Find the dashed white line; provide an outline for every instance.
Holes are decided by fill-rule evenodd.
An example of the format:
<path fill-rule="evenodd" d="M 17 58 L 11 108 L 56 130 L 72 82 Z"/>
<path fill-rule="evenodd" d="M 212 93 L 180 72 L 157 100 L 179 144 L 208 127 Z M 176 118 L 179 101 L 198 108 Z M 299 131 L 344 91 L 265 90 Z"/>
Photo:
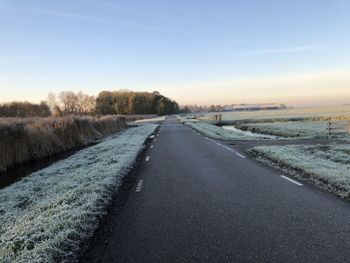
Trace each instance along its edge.
<path fill-rule="evenodd" d="M 136 192 L 140 192 L 142 189 L 143 184 L 143 180 L 139 180 L 138 185 L 137 183 L 137 187 L 135 191 Z"/>
<path fill-rule="evenodd" d="M 239 153 L 236 153 L 236 155 L 244 159 L 245 159 L 247 158 Z"/>
<path fill-rule="evenodd" d="M 147 163 L 150 159 L 150 156 L 147 156 L 145 160 Z"/>
<path fill-rule="evenodd" d="M 303 186 L 304 185 L 290 178 L 283 175 L 281 175 L 281 177 L 299 186 Z"/>
<path fill-rule="evenodd" d="M 227 146 L 224 146 L 222 147 L 229 151 L 233 153 L 236 153 L 234 150 Z"/>
<path fill-rule="evenodd" d="M 151 145 L 150 149 L 151 147 L 151 149 L 154 148 L 154 145 Z"/>
<path fill-rule="evenodd" d="M 246 159 L 248 158 L 243 155 L 239 153 L 227 146 L 215 141 L 211 139 L 207 139 L 209 140 L 216 144 L 217 145 L 231 152 L 244 159 Z"/>

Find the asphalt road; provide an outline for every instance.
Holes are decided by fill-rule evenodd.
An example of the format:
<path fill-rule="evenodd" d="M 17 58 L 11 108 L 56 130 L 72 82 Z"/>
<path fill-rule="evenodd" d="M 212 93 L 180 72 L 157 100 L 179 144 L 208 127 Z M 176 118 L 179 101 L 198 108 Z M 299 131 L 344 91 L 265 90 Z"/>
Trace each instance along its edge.
<path fill-rule="evenodd" d="M 164 122 L 160 129 L 160 134 L 148 149 L 138 173 L 135 185 L 120 214 L 113 219 L 113 228 L 102 253 L 90 260 L 97 262 L 350 262 L 350 204 L 343 201 L 327 193 L 322 192 L 310 186 L 298 184 L 282 176 L 281 172 L 263 165 L 237 152 L 235 146 L 225 145 L 209 139 L 178 123 L 172 118 Z"/>

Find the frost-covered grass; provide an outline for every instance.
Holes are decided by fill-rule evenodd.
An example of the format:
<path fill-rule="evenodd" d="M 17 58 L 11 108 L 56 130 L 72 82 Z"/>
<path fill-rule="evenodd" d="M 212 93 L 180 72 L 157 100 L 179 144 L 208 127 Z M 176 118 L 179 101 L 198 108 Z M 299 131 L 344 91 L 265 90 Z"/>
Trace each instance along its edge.
<path fill-rule="evenodd" d="M 110 138 L 99 144 L 83 150 L 65 160 L 58 162 L 47 168 L 37 172 L 6 188 L 0 190 L 0 262 L 60 262 L 72 256 L 77 252 L 82 241 L 91 236 L 97 225 L 99 219 L 109 203 L 113 194 L 121 184 L 124 176 L 130 169 L 146 138 L 156 129 L 157 125 L 148 124 L 126 130 L 118 135 Z"/>
<path fill-rule="evenodd" d="M 311 182 L 326 190 L 348 199 L 350 198 L 350 145 L 317 145 L 313 146 L 299 145 L 294 145 L 290 146 L 268 146 L 256 147 L 251 150 L 251 153 L 256 157 L 267 160 L 278 166 L 291 172 L 298 177 Z"/>
<path fill-rule="evenodd" d="M 165 120 L 166 118 L 166 116 L 159 116 L 157 117 L 144 119 L 140 120 L 137 120 L 134 122 L 139 123 L 148 123 L 161 122 Z"/>
<path fill-rule="evenodd" d="M 182 119 L 179 120 L 186 125 L 203 134 L 206 136 L 216 139 L 225 140 L 251 140 L 268 139 L 262 136 L 248 135 L 243 132 L 224 129 L 220 127 L 204 122 L 200 121 L 196 121 L 188 120 L 182 118 Z"/>
<path fill-rule="evenodd" d="M 300 138 L 324 138 L 328 137 L 328 122 L 324 121 L 292 121 L 290 122 L 284 122 L 262 123 L 249 123 L 236 125 L 236 127 L 240 129 L 258 133 L 274 135 L 283 137 Z"/>
<path fill-rule="evenodd" d="M 250 122 L 258 121 L 266 119 L 269 120 L 287 120 L 292 118 L 295 119 L 300 118 L 313 120 L 334 119 L 350 119 L 350 106 L 339 106 L 337 107 L 308 108 L 300 108 L 290 109 L 276 110 L 254 111 L 227 112 L 223 112 L 223 122 L 229 122 L 234 121 L 234 122 L 246 120 Z M 207 113 L 205 117 L 201 118 L 204 120 L 211 120 L 211 115 L 218 114 L 216 113 Z"/>

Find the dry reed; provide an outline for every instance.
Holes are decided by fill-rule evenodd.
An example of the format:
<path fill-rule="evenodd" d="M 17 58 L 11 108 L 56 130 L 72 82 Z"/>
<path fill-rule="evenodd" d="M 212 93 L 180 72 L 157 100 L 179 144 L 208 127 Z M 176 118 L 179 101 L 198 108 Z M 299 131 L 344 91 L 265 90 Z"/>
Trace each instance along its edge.
<path fill-rule="evenodd" d="M 112 116 L 94 117 L 73 117 L 75 116 L 63 117 L 33 118 L 4 118 L 0 119 L 0 172 L 8 169 L 22 163 L 34 160 L 39 160 L 69 150 L 83 146 L 90 143 L 95 140 L 119 131 L 127 127 L 125 117 Z"/>

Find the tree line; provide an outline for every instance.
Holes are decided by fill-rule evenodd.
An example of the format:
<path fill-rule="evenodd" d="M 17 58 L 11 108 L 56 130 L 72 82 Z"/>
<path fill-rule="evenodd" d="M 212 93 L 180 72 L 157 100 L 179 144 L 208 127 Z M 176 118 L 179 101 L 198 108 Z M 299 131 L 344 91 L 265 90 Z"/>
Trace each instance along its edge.
<path fill-rule="evenodd" d="M 224 107 L 220 105 L 213 105 L 209 106 L 205 105 L 200 105 L 194 104 L 196 105 L 184 105 L 181 109 L 181 111 L 185 113 L 198 112 L 222 112 Z"/>
<path fill-rule="evenodd" d="M 162 95 L 157 91 L 151 93 L 147 92 L 119 91 L 101 91 L 96 100 L 96 112 L 99 114 L 150 114 L 165 115 L 177 113 L 179 112 L 179 106 L 176 101 L 170 99 Z"/>
<path fill-rule="evenodd" d="M 82 92 L 63 91 L 57 94 L 49 93 L 47 100 L 37 104 L 26 102 L 15 102 L 0 104 L 0 117 L 46 117 L 52 115 L 56 116 L 77 115 L 111 115 L 115 114 L 126 115 L 150 114 L 165 115 L 179 113 L 179 106 L 176 101 L 170 99 L 162 95 L 158 92 L 151 92 L 115 91 L 103 91 L 99 93 L 97 97 L 86 94 Z"/>
<path fill-rule="evenodd" d="M 47 104 L 44 101 L 39 104 L 37 104 L 26 102 L 15 102 L 0 104 L 0 117 L 35 117 L 33 116 L 42 117 L 47 117 L 51 115 L 50 109 Z"/>

